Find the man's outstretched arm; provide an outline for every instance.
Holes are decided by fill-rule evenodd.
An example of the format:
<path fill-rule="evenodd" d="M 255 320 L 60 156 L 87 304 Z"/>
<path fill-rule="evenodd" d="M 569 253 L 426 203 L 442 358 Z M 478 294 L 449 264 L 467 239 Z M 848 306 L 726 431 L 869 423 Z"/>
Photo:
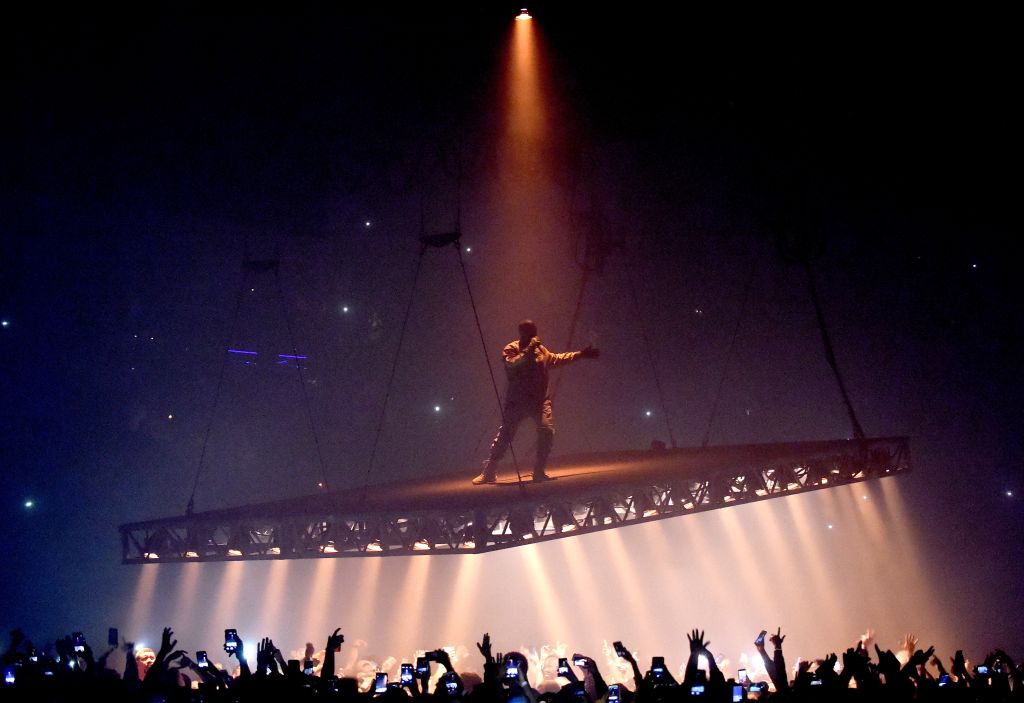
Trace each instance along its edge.
<path fill-rule="evenodd" d="M 556 368 L 572 362 L 580 358 L 596 358 L 600 356 L 600 351 L 591 345 L 582 350 L 573 352 L 553 353 L 542 347 L 542 353 L 545 353 L 552 368 Z"/>

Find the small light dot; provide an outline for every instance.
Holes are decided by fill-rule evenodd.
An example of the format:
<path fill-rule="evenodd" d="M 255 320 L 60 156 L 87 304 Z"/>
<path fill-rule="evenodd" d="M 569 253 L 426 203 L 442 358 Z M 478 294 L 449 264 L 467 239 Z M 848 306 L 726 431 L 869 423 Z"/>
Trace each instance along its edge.
<path fill-rule="evenodd" d="M 317 485 L 319 488 L 323 488 L 324 487 L 324 483 L 321 481 L 317 483 Z"/>
<path fill-rule="evenodd" d="M 1006 496 L 1009 497 L 1013 497 L 1013 493 L 1011 490 L 1007 490 L 1006 492 Z"/>
<path fill-rule="evenodd" d="M 366 227 L 371 227 L 372 222 L 368 220 L 364 222 Z"/>
<path fill-rule="evenodd" d="M 9 321 L 7 320 L 2 320 L 2 322 L 0 322 L 0 325 L 5 328 L 9 326 Z"/>
<path fill-rule="evenodd" d="M 867 495 L 863 495 L 865 496 L 862 496 L 863 500 L 868 500 L 868 496 Z"/>
<path fill-rule="evenodd" d="M 648 410 L 644 412 L 647 417 L 651 417 L 652 415 L 652 411 Z"/>
<path fill-rule="evenodd" d="M 168 414 L 167 419 L 169 420 L 173 420 L 173 414 Z"/>
<path fill-rule="evenodd" d="M 703 314 L 702 313 L 702 311 L 700 308 L 696 308 L 698 309 L 695 309 L 695 313 L 699 315 Z"/>
<path fill-rule="evenodd" d="M 832 524 L 828 524 L 827 527 L 829 530 L 833 529 L 833 525 Z"/>
<path fill-rule="evenodd" d="M 472 247 L 466 247 L 465 251 L 468 253 L 470 253 L 472 251 L 471 248 Z M 6 323 L 5 324 L 6 326 Z"/>
<path fill-rule="evenodd" d="M 151 336 L 149 339 L 151 340 L 149 341 L 154 341 L 155 338 Z"/>
<path fill-rule="evenodd" d="M 975 263 L 973 264 L 972 265 L 972 269 L 977 269 L 978 267 L 979 266 Z"/>
<path fill-rule="evenodd" d="M 436 412 L 440 412 L 441 408 L 441 406 L 437 405 L 434 406 L 434 411 Z"/>
<path fill-rule="evenodd" d="M 133 371 L 135 370 L 135 367 L 130 367 L 130 370 Z"/>
<path fill-rule="evenodd" d="M 348 313 L 349 311 L 349 310 L 348 306 L 343 306 L 342 309 L 343 313 Z"/>
<path fill-rule="evenodd" d="M 255 292 L 255 288 L 251 288 L 251 290 L 250 288 L 251 292 Z"/>
<path fill-rule="evenodd" d="M 138 338 L 138 334 L 133 335 L 134 338 L 136 339 Z"/>
<path fill-rule="evenodd" d="M 34 507 L 34 501 L 32 500 L 26 500 L 24 504 L 25 509 L 30 509 Z"/>

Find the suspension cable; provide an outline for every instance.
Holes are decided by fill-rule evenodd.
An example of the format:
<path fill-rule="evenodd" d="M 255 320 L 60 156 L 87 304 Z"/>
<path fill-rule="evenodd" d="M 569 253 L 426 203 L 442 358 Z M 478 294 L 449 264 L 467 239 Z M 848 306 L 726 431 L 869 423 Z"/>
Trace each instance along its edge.
<path fill-rule="evenodd" d="M 507 418 L 490 361 L 485 340 L 480 321 L 478 311 L 472 291 L 462 252 L 461 243 L 457 240 L 454 244 L 456 249 L 460 266 L 462 272 L 482 347 L 489 375 L 494 393 L 501 415 L 502 427 L 511 433 L 512 428 L 508 427 Z M 512 442 L 509 436 L 508 446 L 517 477 L 517 483 L 521 489 L 524 488 L 521 472 Z"/>
<path fill-rule="evenodd" d="M 807 276 L 812 300 L 825 352 L 826 360 L 833 371 L 850 420 L 855 438 L 861 442 L 865 441 L 865 435 L 857 417 L 838 366 L 826 324 L 823 309 L 818 295 L 810 259 L 806 257 L 799 262 L 803 265 Z"/>
<path fill-rule="evenodd" d="M 658 396 L 672 448 L 677 448 L 677 442 L 673 431 L 661 382 L 653 356 L 653 352 L 651 347 L 633 279 L 631 267 L 626 265 L 627 276 L 631 297 L 643 340 L 648 361 L 656 387 Z"/>
<path fill-rule="evenodd" d="M 303 375 L 302 366 L 295 343 L 291 321 L 285 302 L 280 279 L 279 268 L 275 266 L 274 273 L 278 295 L 289 339 L 289 343 L 296 366 L 299 382 L 302 389 L 302 396 L 306 409 L 320 470 L 322 488 L 327 489 L 328 484 L 325 465 L 314 420 L 314 417 Z"/>
<path fill-rule="evenodd" d="M 191 515 L 194 511 L 194 501 L 213 424 L 215 419 L 229 357 L 229 350 L 231 342 L 237 329 L 237 323 L 247 278 L 247 271 L 243 266 L 243 271 L 232 318 L 228 340 L 225 345 L 215 392 L 213 405 L 208 423 L 205 431 L 190 497 L 186 509 L 186 515 Z"/>
<path fill-rule="evenodd" d="M 701 447 L 705 449 L 708 445 L 712 428 L 717 416 L 718 409 L 727 375 L 729 361 L 732 357 L 735 345 L 747 305 L 752 282 L 756 268 L 756 259 L 752 259 L 749 273 L 745 282 L 741 298 L 741 303 L 723 365 L 721 374 Z"/>
<path fill-rule="evenodd" d="M 401 351 L 415 297 L 418 280 L 426 248 L 425 245 L 421 250 L 417 260 L 412 284 L 403 319 L 399 337 L 388 380 L 384 399 L 378 420 L 371 452 L 363 482 L 361 501 L 365 498 L 366 492 L 377 452 L 386 412 Z"/>

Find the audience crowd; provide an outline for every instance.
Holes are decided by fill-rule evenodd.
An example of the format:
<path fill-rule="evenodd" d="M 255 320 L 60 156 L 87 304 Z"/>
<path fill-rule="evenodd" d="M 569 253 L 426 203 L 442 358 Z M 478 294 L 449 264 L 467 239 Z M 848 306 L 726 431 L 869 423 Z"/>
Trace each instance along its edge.
<path fill-rule="evenodd" d="M 5 680 L 0 692 L 0 701 L 43 703 L 71 701 L 104 701 L 132 703 L 243 703 L 269 701 L 338 701 L 356 703 L 453 703 L 673 703 L 696 698 L 707 701 L 871 701 L 1024 701 L 1024 667 L 998 648 L 973 666 L 958 650 L 946 666 L 931 646 L 922 651 L 911 634 L 893 650 L 878 647 L 870 630 L 849 647 L 786 666 L 781 628 L 773 634 L 763 631 L 753 640 L 758 657 L 741 656 L 736 665 L 714 656 L 701 630 L 688 633 L 689 656 L 674 675 L 659 656 L 643 671 L 633 653 L 619 641 L 603 647 L 603 667 L 591 656 L 569 652 L 564 644 L 494 653 L 488 633 L 476 645 L 480 657 L 463 646 L 417 652 L 405 663 L 393 657 L 378 662 L 364 656 L 366 642 L 357 641 L 347 646 L 339 628 L 329 635 L 321 651 L 311 643 L 287 656 L 267 637 L 256 643 L 254 659 L 234 630 L 226 631 L 223 653 L 231 668 L 221 666 L 206 652 L 191 653 L 177 649 L 173 631 L 165 627 L 158 651 L 122 641 L 97 657 L 82 633 L 75 633 L 39 650 L 18 630 L 13 631 L 3 661 Z"/>

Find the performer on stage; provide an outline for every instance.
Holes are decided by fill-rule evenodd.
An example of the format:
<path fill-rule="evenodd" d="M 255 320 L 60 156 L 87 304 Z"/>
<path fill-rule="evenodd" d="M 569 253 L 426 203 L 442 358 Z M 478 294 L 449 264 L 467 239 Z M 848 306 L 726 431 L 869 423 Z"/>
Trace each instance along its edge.
<path fill-rule="evenodd" d="M 548 480 L 545 470 L 546 462 L 552 448 L 554 432 L 551 398 L 548 393 L 549 370 L 569 363 L 579 358 L 598 358 L 599 350 L 590 346 L 580 351 L 555 353 L 544 347 L 537 336 L 537 325 L 531 320 L 524 320 L 519 325 L 519 339 L 511 342 L 505 346 L 502 353 L 508 380 L 508 385 L 503 412 L 503 422 L 492 444 L 489 457 L 485 460 L 482 473 L 472 480 L 474 484 L 492 483 L 496 481 L 495 463 L 500 460 L 509 446 L 521 421 L 528 418 L 532 419 L 537 428 L 537 447 L 533 475 L 534 482 Z"/>

